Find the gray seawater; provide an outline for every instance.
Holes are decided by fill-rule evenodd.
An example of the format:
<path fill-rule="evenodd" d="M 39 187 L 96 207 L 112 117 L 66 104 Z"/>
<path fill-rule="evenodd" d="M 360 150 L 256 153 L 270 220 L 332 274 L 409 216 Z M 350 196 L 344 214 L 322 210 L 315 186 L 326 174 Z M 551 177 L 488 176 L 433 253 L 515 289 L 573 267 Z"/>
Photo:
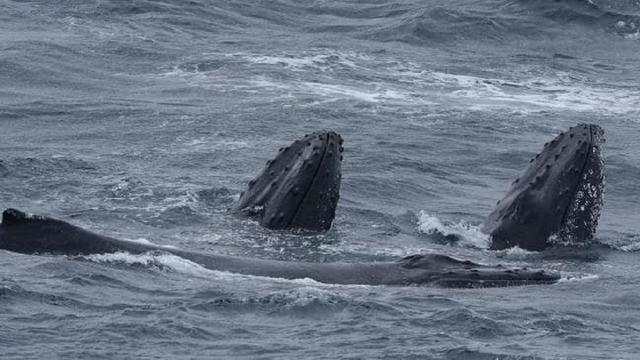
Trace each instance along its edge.
<path fill-rule="evenodd" d="M 482 1 L 192 0 L 0 1 L 0 205 L 53 216 L 110 236 L 209 252 L 296 261 L 373 261 L 432 251 L 481 262 L 536 267 L 562 272 L 563 280 L 554 285 L 496 289 L 455 290 L 424 287 L 344 286 L 320 284 L 309 280 L 289 281 L 209 271 L 176 256 L 115 254 L 76 258 L 19 255 L 0 250 L 0 355 L 1 359 L 94 358 L 247 358 L 586 359 L 637 359 L 640 352 L 640 236 L 638 180 L 640 176 L 640 2 L 636 0 Z M 478 226 L 544 142 L 577 122 L 594 122 L 605 128 L 607 141 L 604 152 L 608 175 L 603 214 L 596 242 L 589 247 L 530 252 L 520 250 L 490 251 Z M 278 148 L 311 131 L 331 128 L 345 137 L 342 194 L 334 227 L 327 235 L 315 236 L 269 231 L 225 212 L 245 186 Z"/>

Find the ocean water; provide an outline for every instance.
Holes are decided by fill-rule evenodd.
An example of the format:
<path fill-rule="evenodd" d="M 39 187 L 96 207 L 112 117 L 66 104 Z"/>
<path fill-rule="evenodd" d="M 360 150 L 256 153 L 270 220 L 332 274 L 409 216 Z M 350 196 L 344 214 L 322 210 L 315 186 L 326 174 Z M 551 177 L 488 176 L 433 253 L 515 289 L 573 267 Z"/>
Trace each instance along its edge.
<path fill-rule="evenodd" d="M 418 253 L 440 253 L 486 263 L 542 268 L 562 273 L 562 282 L 552 285 L 494 289 L 456 290 L 424 287 L 338 286 L 306 280 L 289 281 L 210 271 L 174 255 L 103 254 L 79 258 L 20 255 L 0 250 L 0 359 L 139 359 L 282 358 L 353 359 L 638 359 L 640 335 L 640 190 L 640 0 L 454 0 L 450 1 L 224 0 L 146 0 L 20 1 L 0 0 L 0 205 L 56 217 L 110 236 L 207 252 L 296 261 L 376 261 Z M 578 122 L 595 122 L 606 130 L 604 156 L 607 169 L 605 204 L 596 241 L 588 247 L 531 252 L 521 250 L 491 251 L 478 226 L 545 141 Z M 320 237 L 270 231 L 226 213 L 249 181 L 278 148 L 311 131 L 333 129 L 346 139 L 341 197 L 333 229 Z"/>

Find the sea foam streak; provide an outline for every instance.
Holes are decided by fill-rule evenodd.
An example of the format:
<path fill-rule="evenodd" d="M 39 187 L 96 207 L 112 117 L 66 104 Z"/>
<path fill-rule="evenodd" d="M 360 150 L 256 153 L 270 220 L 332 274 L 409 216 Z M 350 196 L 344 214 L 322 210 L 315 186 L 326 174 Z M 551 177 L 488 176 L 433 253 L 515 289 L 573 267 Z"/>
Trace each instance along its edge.
<path fill-rule="evenodd" d="M 423 65 L 387 56 L 378 58 L 351 52 L 344 53 L 325 49 L 313 49 L 300 53 L 245 53 L 229 54 L 209 53 L 197 61 L 206 63 L 211 61 L 232 62 L 233 66 L 246 67 L 243 77 L 230 78 L 218 69 L 200 70 L 197 66 L 193 69 L 177 65 L 163 76 L 184 78 L 191 86 L 256 94 L 268 89 L 271 99 L 290 102 L 291 97 L 312 97 L 317 99 L 312 104 L 346 100 L 390 106 L 395 108 L 443 106 L 463 109 L 484 110 L 516 109 L 521 113 L 563 109 L 579 112 L 622 114 L 637 112 L 640 105 L 640 90 L 593 83 L 587 79 L 578 79 L 571 74 L 561 71 L 538 73 L 534 71 L 519 73 L 517 79 L 508 79 L 509 75 L 491 77 L 434 70 Z M 344 71 L 356 71 L 364 75 L 362 79 L 344 78 Z M 255 66 L 273 68 L 274 75 L 270 72 L 256 71 Z M 281 71 L 286 71 L 288 76 L 281 76 Z"/>
<path fill-rule="evenodd" d="M 173 272 L 195 277 L 221 281 L 225 280 L 236 281 L 240 280 L 245 281 L 253 279 L 260 281 L 269 281 L 277 283 L 283 283 L 317 287 L 323 287 L 346 286 L 321 283 L 309 278 L 297 279 L 288 279 L 267 277 L 255 275 L 248 275 L 216 270 L 210 270 L 194 262 L 172 254 L 157 252 L 150 252 L 142 254 L 133 254 L 126 252 L 115 252 L 117 253 L 96 254 L 79 256 L 79 258 L 98 263 L 122 264 L 147 267 L 155 270 Z M 368 285 L 347 285 L 347 287 L 362 287 Z"/>

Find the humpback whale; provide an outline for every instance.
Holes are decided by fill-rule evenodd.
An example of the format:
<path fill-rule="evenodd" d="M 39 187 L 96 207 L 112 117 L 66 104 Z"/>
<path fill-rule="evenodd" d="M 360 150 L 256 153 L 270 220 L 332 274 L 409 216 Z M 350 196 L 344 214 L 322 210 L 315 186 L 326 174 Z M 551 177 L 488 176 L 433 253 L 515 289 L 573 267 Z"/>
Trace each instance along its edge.
<path fill-rule="evenodd" d="M 531 164 L 520 177 L 513 182 L 510 189 L 484 223 L 482 231 L 491 235 L 491 249 L 503 249 L 516 246 L 529 250 L 541 250 L 554 245 L 571 245 L 590 241 L 594 236 L 603 202 L 604 178 L 604 164 L 600 149 L 604 133 L 603 128 L 593 124 L 578 124 L 545 144 L 543 150 L 531 160 Z"/>
<path fill-rule="evenodd" d="M 329 229 L 334 218 L 339 195 L 341 176 L 342 147 L 343 141 L 340 135 L 332 131 L 324 131 L 305 135 L 302 139 L 295 141 L 289 146 L 281 148 L 275 159 L 267 161 L 266 166 L 257 177 L 249 182 L 248 189 L 242 193 L 239 200 L 231 210 L 236 213 L 258 220 L 262 226 L 272 229 L 300 229 L 321 232 Z"/>
<path fill-rule="evenodd" d="M 299 279 L 308 278 L 324 283 L 339 284 L 392 285 L 425 285 L 462 288 L 491 287 L 554 283 L 559 279 L 559 275 L 541 270 L 506 268 L 501 265 L 490 266 L 459 260 L 443 255 L 430 254 L 409 256 L 396 261 L 360 263 L 326 263 L 292 262 L 228 256 L 199 253 L 121 240 L 93 233 L 63 221 L 47 217 L 30 215 L 16 209 L 8 209 L 3 212 L 0 228 L 0 249 L 26 254 L 83 255 L 122 252 L 137 254 L 149 252 L 167 252 L 189 260 L 209 269 L 244 274 L 289 279 Z"/>
<path fill-rule="evenodd" d="M 413 255 L 394 261 L 359 263 L 325 263 L 291 262 L 207 254 L 121 240 L 93 233 L 63 221 L 47 217 L 29 215 L 14 208 L 3 211 L 0 227 L 0 249 L 27 254 L 85 255 L 126 251 L 135 254 L 150 252 L 166 252 L 188 259 L 209 269 L 245 274 L 290 279 L 309 278 L 323 283 L 381 285 L 427 285 L 447 287 L 489 287 L 552 283 L 560 279 L 558 274 L 537 270 L 506 268 L 501 265 L 485 265 L 435 254 Z M 592 238 L 596 228 L 602 203 L 604 168 L 600 150 L 604 132 L 598 125 L 580 124 L 546 144 L 542 152 L 532 159 L 529 168 L 515 181 L 507 194 L 485 221 L 483 231 L 491 236 L 493 250 L 517 246 L 531 250 L 540 250 L 555 244 L 583 242 Z M 262 226 L 274 229 L 301 229 L 324 232 L 331 227 L 339 197 L 343 140 L 336 132 L 315 132 L 280 150 L 275 159 L 268 162 L 264 170 L 252 181 L 231 210 L 239 215 L 257 219 Z"/>
<path fill-rule="evenodd" d="M 600 149 L 604 131 L 596 124 L 578 124 L 544 145 L 543 151 L 531 159 L 531 163 L 522 176 L 513 182 L 511 188 L 483 224 L 482 231 L 491 237 L 491 249 L 498 250 L 517 246 L 529 250 L 542 250 L 555 244 L 574 244 L 591 240 L 597 227 L 602 201 L 604 182 L 604 166 Z M 256 219 L 265 227 L 273 229 L 302 229 L 316 231 L 326 231 L 331 227 L 339 197 L 343 140 L 337 133 L 331 131 L 311 133 L 287 147 L 281 148 L 279 153 L 249 185 L 231 211 Z"/>

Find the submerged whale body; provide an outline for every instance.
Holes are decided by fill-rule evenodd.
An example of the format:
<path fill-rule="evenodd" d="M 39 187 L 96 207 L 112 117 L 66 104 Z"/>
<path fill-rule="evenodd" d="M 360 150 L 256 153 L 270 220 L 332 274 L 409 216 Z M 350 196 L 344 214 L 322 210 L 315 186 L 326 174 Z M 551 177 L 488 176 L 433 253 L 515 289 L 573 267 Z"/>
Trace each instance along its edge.
<path fill-rule="evenodd" d="M 541 271 L 522 269 L 509 269 L 500 265 L 494 266 L 483 265 L 467 261 L 460 261 L 444 255 L 416 255 L 403 258 L 397 261 L 361 263 L 323 263 L 293 262 L 204 254 L 120 240 L 96 234 L 63 221 L 45 217 L 28 215 L 16 209 L 6 209 L 3 214 L 0 226 L 0 249 L 26 254 L 83 255 L 122 252 L 137 254 L 156 251 L 170 253 L 192 261 L 208 269 L 244 274 L 289 279 L 298 279 L 309 278 L 319 282 L 335 284 L 396 285 L 424 285 L 465 288 L 510 286 L 534 284 L 546 284 L 555 282 L 560 278 L 557 274 Z"/>
<path fill-rule="evenodd" d="M 514 181 L 510 189 L 484 223 L 483 232 L 491 235 L 491 249 L 503 249 L 516 246 L 529 250 L 541 250 L 557 244 L 570 245 L 591 241 L 595 233 L 603 201 L 604 179 L 604 163 L 601 156 L 600 145 L 603 140 L 604 131 L 599 126 L 591 124 L 578 124 L 545 144 L 542 152 L 535 156 L 522 176 Z"/>
<path fill-rule="evenodd" d="M 262 172 L 253 180 L 249 182 L 248 189 L 242 193 L 239 200 L 232 209 L 233 212 L 255 219 L 263 226 L 272 229 L 301 229 L 313 231 L 325 231 L 329 229 L 334 218 L 339 195 L 341 177 L 342 145 L 343 141 L 340 135 L 332 131 L 325 131 L 310 134 L 286 147 L 281 148 L 277 156 L 268 162 Z"/>

